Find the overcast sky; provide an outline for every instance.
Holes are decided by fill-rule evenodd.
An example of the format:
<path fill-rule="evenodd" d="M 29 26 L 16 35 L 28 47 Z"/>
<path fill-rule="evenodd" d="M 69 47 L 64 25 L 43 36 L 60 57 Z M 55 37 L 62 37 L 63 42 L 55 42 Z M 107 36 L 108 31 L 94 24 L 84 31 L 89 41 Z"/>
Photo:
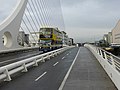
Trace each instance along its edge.
<path fill-rule="evenodd" d="M 116 24 L 120 17 L 120 0 L 61 0 L 62 9 L 63 11 L 63 15 L 66 27 L 66 32 L 67 32 L 69 36 L 74 38 L 76 42 L 80 42 L 96 40 L 100 39 L 103 34 L 108 32 L 112 30 L 112 29 Z M 11 12 L 14 8 L 18 0 L 0 0 L 0 22 L 6 18 Z"/>
<path fill-rule="evenodd" d="M 115 25 L 119 19 L 120 17 L 120 0 L 61 0 L 63 11 L 64 18 L 66 26 L 66 30 L 70 35 L 70 36 L 74 37 L 77 41 L 87 41 L 96 40 L 100 38 L 105 33 L 109 32 Z"/>

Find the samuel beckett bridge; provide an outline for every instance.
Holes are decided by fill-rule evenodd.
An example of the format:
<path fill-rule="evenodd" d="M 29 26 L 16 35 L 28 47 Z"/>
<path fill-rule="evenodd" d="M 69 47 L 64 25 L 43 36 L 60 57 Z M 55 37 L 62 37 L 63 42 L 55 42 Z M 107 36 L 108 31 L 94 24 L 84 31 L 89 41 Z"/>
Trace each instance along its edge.
<path fill-rule="evenodd" d="M 0 90 L 120 90 L 120 58 L 106 51 L 101 48 L 91 44 L 86 44 L 80 47 L 73 45 L 73 39 L 69 37 L 65 31 L 65 27 L 63 18 L 62 13 L 60 0 L 18 0 L 19 1 L 16 7 L 9 17 L 4 20 L 0 25 L 0 38 L 1 36 L 0 43 Z"/>

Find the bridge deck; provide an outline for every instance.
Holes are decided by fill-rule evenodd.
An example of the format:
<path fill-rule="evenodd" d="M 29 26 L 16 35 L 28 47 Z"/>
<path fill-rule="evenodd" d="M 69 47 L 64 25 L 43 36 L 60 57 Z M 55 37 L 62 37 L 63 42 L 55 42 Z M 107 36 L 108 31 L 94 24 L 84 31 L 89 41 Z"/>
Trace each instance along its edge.
<path fill-rule="evenodd" d="M 63 90 L 117 90 L 113 83 L 112 82 L 103 69 L 99 63 L 89 50 L 85 49 L 87 48 L 82 47 L 80 50 L 80 52 L 73 67 L 67 80 L 66 81 L 65 86 L 64 84 Z"/>

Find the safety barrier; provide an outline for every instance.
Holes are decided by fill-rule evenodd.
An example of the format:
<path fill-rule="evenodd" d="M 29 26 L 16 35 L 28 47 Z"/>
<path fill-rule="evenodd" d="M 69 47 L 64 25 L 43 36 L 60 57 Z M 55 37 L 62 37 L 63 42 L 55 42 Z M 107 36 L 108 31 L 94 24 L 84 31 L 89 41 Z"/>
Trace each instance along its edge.
<path fill-rule="evenodd" d="M 31 58 L 26 59 L 21 61 L 16 62 L 2 67 L 0 67 L 0 80 L 9 81 L 13 80 L 11 79 L 11 75 L 12 75 L 18 72 L 27 72 L 28 71 L 28 67 L 33 66 L 38 66 L 38 63 L 41 62 L 45 62 L 46 59 L 50 59 L 50 58 L 55 56 L 63 52 L 68 49 L 72 48 L 74 46 L 68 46 L 70 47 L 66 47 L 59 49 L 46 53 L 36 56 L 35 56 Z"/>
<path fill-rule="evenodd" d="M 102 49 L 102 48 L 87 44 L 84 46 L 87 47 L 94 55 L 102 66 L 106 72 L 113 82 L 118 89 L 119 90 L 120 90 L 120 58 Z"/>

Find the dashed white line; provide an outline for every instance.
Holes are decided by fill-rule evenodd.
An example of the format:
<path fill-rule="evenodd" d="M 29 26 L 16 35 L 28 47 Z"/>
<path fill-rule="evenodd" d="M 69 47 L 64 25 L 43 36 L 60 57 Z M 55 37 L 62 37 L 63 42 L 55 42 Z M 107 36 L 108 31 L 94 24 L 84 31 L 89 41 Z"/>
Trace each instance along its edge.
<path fill-rule="evenodd" d="M 69 54 L 70 53 L 66 54 L 69 55 Z"/>
<path fill-rule="evenodd" d="M 45 72 L 37 78 L 34 80 L 37 81 L 42 78 L 46 73 L 47 75 L 47 72 Z"/>
<path fill-rule="evenodd" d="M 57 62 L 52 66 L 56 66 L 59 62 Z"/>
<path fill-rule="evenodd" d="M 66 57 L 61 58 L 64 59 Z"/>

